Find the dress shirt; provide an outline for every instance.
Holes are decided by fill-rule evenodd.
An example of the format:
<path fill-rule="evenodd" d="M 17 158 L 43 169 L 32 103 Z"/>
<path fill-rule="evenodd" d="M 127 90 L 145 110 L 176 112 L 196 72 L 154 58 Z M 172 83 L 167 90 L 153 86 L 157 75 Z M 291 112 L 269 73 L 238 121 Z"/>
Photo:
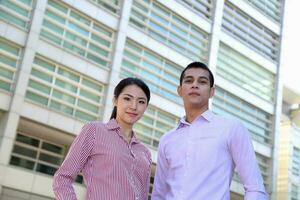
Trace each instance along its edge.
<path fill-rule="evenodd" d="M 147 200 L 149 186 L 151 162 L 151 155 L 149 150 L 138 140 L 134 133 L 130 143 L 126 141 L 117 122 L 113 119 L 106 124 L 99 122 L 92 122 L 85 125 L 79 135 L 74 141 L 64 161 L 61 166 L 54 175 L 53 189 L 57 200 L 75 200 L 76 196 L 72 184 L 77 175 L 82 171 L 87 190 L 86 199 L 89 200 Z"/>
<path fill-rule="evenodd" d="M 251 139 L 247 130 L 241 123 L 235 120 L 224 118 L 214 114 L 210 111 L 206 111 L 195 119 L 191 124 L 187 122 L 182 118 L 177 128 L 172 130 L 161 138 L 159 146 L 156 173 L 154 181 L 154 188 L 152 196 L 152 200 L 230 200 L 230 186 L 235 166 L 245 189 L 245 200 L 267 200 L 268 196 L 264 188 L 263 182 L 256 160 L 256 158 Z"/>

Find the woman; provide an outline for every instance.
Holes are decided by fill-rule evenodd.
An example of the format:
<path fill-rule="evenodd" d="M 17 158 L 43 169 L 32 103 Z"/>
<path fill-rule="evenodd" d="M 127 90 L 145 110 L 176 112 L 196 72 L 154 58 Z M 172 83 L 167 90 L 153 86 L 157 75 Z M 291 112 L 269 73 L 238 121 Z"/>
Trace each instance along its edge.
<path fill-rule="evenodd" d="M 142 80 L 135 78 L 125 78 L 119 82 L 114 91 L 114 96 L 113 100 L 114 108 L 109 123 L 102 123 L 98 121 L 90 122 L 83 127 L 81 132 L 74 141 L 63 163 L 54 176 L 53 188 L 56 198 L 60 200 L 75 200 L 76 196 L 72 184 L 78 173 L 82 172 L 87 189 L 86 199 L 91 200 L 146 200 L 148 195 L 151 163 L 151 155 L 149 150 L 137 139 L 135 134 L 132 129 L 134 123 L 140 119 L 147 107 L 150 99 L 150 91 L 148 87 Z"/>

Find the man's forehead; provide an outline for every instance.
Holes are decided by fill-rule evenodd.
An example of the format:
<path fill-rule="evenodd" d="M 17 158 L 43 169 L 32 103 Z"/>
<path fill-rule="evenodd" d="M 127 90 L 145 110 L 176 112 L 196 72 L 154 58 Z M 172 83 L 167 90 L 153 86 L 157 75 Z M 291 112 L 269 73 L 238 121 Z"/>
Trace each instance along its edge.
<path fill-rule="evenodd" d="M 191 77 L 196 78 L 201 77 L 206 78 L 204 77 L 209 78 L 209 72 L 207 70 L 199 68 L 189 68 L 191 69 L 187 69 L 184 74 L 184 78 Z"/>

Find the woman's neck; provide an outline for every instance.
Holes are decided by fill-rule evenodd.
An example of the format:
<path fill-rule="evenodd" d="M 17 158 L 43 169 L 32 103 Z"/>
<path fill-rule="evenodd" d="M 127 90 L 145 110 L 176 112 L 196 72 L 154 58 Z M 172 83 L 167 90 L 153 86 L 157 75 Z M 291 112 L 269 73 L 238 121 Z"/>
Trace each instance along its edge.
<path fill-rule="evenodd" d="M 117 122 L 121 128 L 122 132 L 122 133 L 125 137 L 128 142 L 130 142 L 132 135 L 132 125 L 130 125 L 126 123 L 125 123 L 121 120 L 116 119 Z"/>

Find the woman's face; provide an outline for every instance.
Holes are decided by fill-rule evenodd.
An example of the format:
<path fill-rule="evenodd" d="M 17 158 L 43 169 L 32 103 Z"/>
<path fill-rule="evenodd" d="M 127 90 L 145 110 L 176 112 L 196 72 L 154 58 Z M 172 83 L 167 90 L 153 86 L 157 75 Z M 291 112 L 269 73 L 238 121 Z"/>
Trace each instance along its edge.
<path fill-rule="evenodd" d="M 115 104 L 113 105 L 117 107 L 117 114 L 116 119 L 119 123 L 124 124 L 130 125 L 131 126 L 142 117 L 143 114 L 147 107 L 147 98 L 145 94 L 141 88 L 135 85 L 128 85 L 130 86 L 126 86 L 120 94 L 117 99 L 114 98 L 113 103 Z"/>

